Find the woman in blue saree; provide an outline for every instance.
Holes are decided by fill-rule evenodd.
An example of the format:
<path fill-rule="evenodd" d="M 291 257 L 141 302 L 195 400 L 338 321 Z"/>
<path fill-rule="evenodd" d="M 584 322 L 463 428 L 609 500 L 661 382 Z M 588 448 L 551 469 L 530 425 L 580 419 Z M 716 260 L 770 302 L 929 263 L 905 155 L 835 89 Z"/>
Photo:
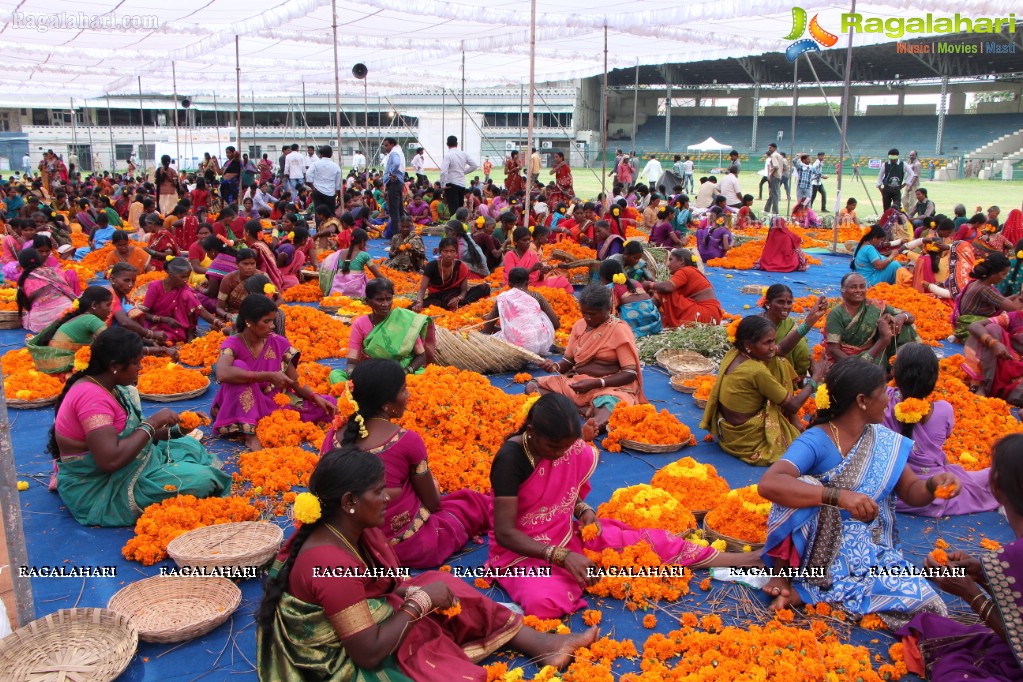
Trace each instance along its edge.
<path fill-rule="evenodd" d="M 878 225 L 873 225 L 864 233 L 855 250 L 853 260 L 850 264 L 850 269 L 863 276 L 870 286 L 883 282 L 890 284 L 895 284 L 912 277 L 911 272 L 903 270 L 900 275 L 903 266 L 895 259 L 898 249 L 888 258 L 883 257 L 880 250 L 886 240 L 887 236 L 883 228 Z"/>
<path fill-rule="evenodd" d="M 778 609 L 805 603 L 829 602 L 858 617 L 875 612 L 891 629 L 902 627 L 914 614 L 925 611 L 946 615 L 945 603 L 902 554 L 895 526 L 895 495 L 914 508 L 933 503 L 937 487 L 951 485 L 953 497 L 960 491 L 959 481 L 952 473 L 940 472 L 925 480 L 918 477 L 907 464 L 913 442 L 882 426 L 889 400 L 883 369 L 856 356 L 844 359 L 832 367 L 817 394 L 818 415 L 813 424 L 765 474 L 758 485 L 759 494 L 774 503 L 768 518 L 768 537 L 762 556 L 766 565 L 774 569 L 797 568 L 824 573 L 799 576 L 794 582 L 775 576 L 764 588 Z"/>

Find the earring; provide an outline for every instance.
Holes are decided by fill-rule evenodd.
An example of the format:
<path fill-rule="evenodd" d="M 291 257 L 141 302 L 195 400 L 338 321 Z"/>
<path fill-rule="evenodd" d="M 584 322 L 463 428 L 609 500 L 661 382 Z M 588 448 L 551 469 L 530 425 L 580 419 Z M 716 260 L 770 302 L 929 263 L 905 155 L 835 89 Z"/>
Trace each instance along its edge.
<path fill-rule="evenodd" d="M 115 375 L 119 374 L 118 373 L 118 371 L 116 370 L 112 370 L 112 374 Z"/>
<path fill-rule="evenodd" d="M 354 508 L 350 508 L 349 511 L 350 514 L 354 514 L 355 513 L 355 509 Z"/>

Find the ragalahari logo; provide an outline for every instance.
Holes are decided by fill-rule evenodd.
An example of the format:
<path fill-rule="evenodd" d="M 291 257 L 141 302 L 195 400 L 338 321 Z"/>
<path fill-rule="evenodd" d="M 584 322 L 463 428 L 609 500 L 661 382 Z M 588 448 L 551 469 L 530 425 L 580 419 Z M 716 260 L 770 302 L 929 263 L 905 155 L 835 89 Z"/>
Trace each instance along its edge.
<path fill-rule="evenodd" d="M 792 7 L 792 30 L 784 39 L 795 41 L 787 48 L 786 53 L 787 60 L 791 63 L 796 61 L 801 54 L 814 51 L 820 52 L 819 44 L 825 47 L 833 47 L 838 41 L 838 37 L 822 28 L 818 22 L 818 15 L 814 15 L 813 19 L 809 22 L 809 31 L 811 38 L 801 38 L 807 30 L 807 13 L 802 7 Z"/>

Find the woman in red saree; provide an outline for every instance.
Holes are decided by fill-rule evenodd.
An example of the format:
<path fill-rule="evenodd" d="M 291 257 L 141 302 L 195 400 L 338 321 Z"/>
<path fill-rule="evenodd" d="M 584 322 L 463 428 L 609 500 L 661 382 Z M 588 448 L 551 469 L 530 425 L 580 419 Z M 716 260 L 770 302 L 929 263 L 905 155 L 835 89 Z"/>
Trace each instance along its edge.
<path fill-rule="evenodd" d="M 477 663 L 507 645 L 534 659 L 539 666 L 567 667 L 575 650 L 593 643 L 598 633 L 595 626 L 577 635 L 544 634 L 523 625 L 519 616 L 450 574 L 431 571 L 407 580 L 381 529 L 389 500 L 384 463 L 375 455 L 351 446 L 330 451 L 319 460 L 309 482 L 309 491 L 296 498 L 295 515 L 303 524 L 285 544 L 271 569 L 257 617 L 257 667 L 260 681 L 337 680 L 413 682 L 487 681 L 487 671 Z M 459 604 L 459 612 L 450 617 L 434 611 Z"/>
<path fill-rule="evenodd" d="M 570 167 L 562 152 L 554 152 L 554 166 L 549 173 L 555 176 L 555 189 L 548 192 L 548 200 L 551 206 L 560 203 L 564 203 L 568 204 L 574 197 L 574 192 L 573 179 Z"/>
<path fill-rule="evenodd" d="M 191 267 L 185 258 L 175 258 L 167 263 L 167 278 L 149 284 L 143 303 L 138 307 L 143 313 L 145 327 L 154 332 L 163 332 L 169 341 L 175 343 L 184 342 L 194 337 L 196 328 L 196 316 L 206 320 L 215 330 L 223 329 L 223 322 L 209 313 L 202 305 L 193 291 L 187 285 Z"/>
<path fill-rule="evenodd" d="M 723 319 L 724 312 L 708 279 L 698 268 L 688 249 L 675 249 L 669 254 L 668 267 L 671 276 L 669 280 L 664 282 L 653 282 L 649 281 L 642 283 L 648 293 L 656 293 L 655 299 L 660 305 L 663 324 L 665 328 L 679 327 L 688 322 L 698 322 L 706 324 L 715 324 Z"/>
<path fill-rule="evenodd" d="M 573 326 L 563 359 L 557 363 L 547 360 L 541 366 L 544 370 L 557 374 L 526 383 L 526 392 L 559 393 L 571 399 L 585 418 L 593 417 L 596 425 L 601 430 L 605 427 L 616 404 L 622 401 L 629 405 L 647 402 L 643 394 L 640 361 L 633 333 L 628 323 L 611 317 L 611 291 L 601 285 L 590 285 L 580 294 L 579 303 L 582 317 Z"/>
<path fill-rule="evenodd" d="M 598 568 L 582 551 L 600 552 L 609 548 L 619 550 L 646 541 L 665 564 L 698 568 L 716 566 L 760 566 L 759 553 L 728 554 L 692 543 L 669 532 L 656 529 L 634 529 L 614 519 L 599 519 L 585 499 L 590 490 L 589 479 L 598 464 L 598 451 L 583 438 L 596 436 L 597 426 L 591 421 L 581 428 L 573 402 L 563 395 L 549 394 L 540 398 L 531 408 L 522 427 L 504 442 L 494 459 L 490 476 L 494 495 L 494 529 L 491 533 L 488 566 L 495 571 L 515 569 L 516 577 L 498 577 L 499 584 L 527 614 L 543 618 L 558 618 L 586 607 L 583 590 L 598 580 L 587 572 Z M 518 577 L 519 572 L 550 568 L 549 578 Z M 597 536 L 583 541 L 581 528 L 596 523 Z"/>
<path fill-rule="evenodd" d="M 276 258 L 269 246 L 260 239 L 263 230 L 261 222 L 257 220 L 249 220 L 244 225 L 244 233 L 243 238 L 246 246 L 256 254 L 257 258 L 258 269 L 265 273 L 270 279 L 272 284 L 281 292 L 284 288 L 284 277 L 277 265 Z"/>
<path fill-rule="evenodd" d="M 1012 209 L 1009 213 L 1003 226 L 1001 233 L 1005 240 L 1014 245 L 1023 239 L 1023 212 L 1019 209 Z"/>
<path fill-rule="evenodd" d="M 775 217 L 772 223 L 765 242 L 762 255 L 754 265 L 754 269 L 775 272 L 805 271 L 808 267 L 808 262 L 801 248 L 801 237 L 793 232 L 787 225 L 784 217 Z"/>
<path fill-rule="evenodd" d="M 505 185 L 508 191 L 509 195 L 513 195 L 523 189 L 523 179 L 521 173 L 522 165 L 519 160 L 519 151 L 512 151 L 506 159 L 504 169 L 506 174 Z"/>
<path fill-rule="evenodd" d="M 416 568 L 437 567 L 463 548 L 468 540 L 489 531 L 492 525 L 492 498 L 486 494 L 467 489 L 456 490 L 442 496 L 430 471 L 426 447 L 420 435 L 392 423 L 404 414 L 410 396 L 406 386 L 406 370 L 395 360 L 371 358 L 360 361 L 351 373 L 352 397 L 358 404 L 357 416 L 349 418 L 346 426 L 327 432 L 322 451 L 353 445 L 379 456 L 385 465 L 387 485 L 391 500 L 387 507 L 387 520 L 382 528 L 401 565 Z"/>

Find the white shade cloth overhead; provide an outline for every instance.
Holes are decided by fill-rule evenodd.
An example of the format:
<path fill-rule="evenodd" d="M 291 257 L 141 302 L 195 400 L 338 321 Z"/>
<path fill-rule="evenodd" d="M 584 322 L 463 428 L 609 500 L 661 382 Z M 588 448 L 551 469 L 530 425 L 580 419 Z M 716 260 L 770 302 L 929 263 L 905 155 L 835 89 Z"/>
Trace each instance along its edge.
<path fill-rule="evenodd" d="M 285 96 L 300 95 L 304 84 L 309 94 L 334 94 L 334 72 L 331 0 L 179 0 L 164 3 L 151 0 L 20 0 L 0 9 L 0 92 L 53 97 L 55 101 L 137 93 L 139 75 L 145 93 L 171 93 L 171 62 L 176 64 L 178 94 L 234 96 L 235 88 L 235 35 L 239 36 L 243 93 Z M 529 83 L 529 0 L 468 4 L 466 0 L 337 0 L 339 68 L 343 92 L 360 93 L 363 85 L 350 74 L 351 66 L 359 61 L 368 65 L 370 94 L 461 88 L 462 49 L 466 55 L 466 85 L 471 88 Z M 791 2 L 779 0 L 719 0 L 690 3 L 666 3 L 660 0 L 564 0 L 537 5 L 536 81 L 551 82 L 601 74 L 605 25 L 608 31 L 609 69 L 747 56 L 784 50 L 792 41 L 783 39 L 792 29 Z M 925 8 L 936 15 L 1008 16 L 1014 6 L 1006 0 L 934 0 Z M 922 11 L 917 0 L 866 1 L 856 6 L 863 15 L 912 18 Z M 799 4 L 831 31 L 840 35 L 840 17 L 849 5 L 828 0 L 802 0 Z M 881 34 L 857 34 L 856 45 L 891 41 Z M 844 34 L 833 50 L 846 46 Z"/>

